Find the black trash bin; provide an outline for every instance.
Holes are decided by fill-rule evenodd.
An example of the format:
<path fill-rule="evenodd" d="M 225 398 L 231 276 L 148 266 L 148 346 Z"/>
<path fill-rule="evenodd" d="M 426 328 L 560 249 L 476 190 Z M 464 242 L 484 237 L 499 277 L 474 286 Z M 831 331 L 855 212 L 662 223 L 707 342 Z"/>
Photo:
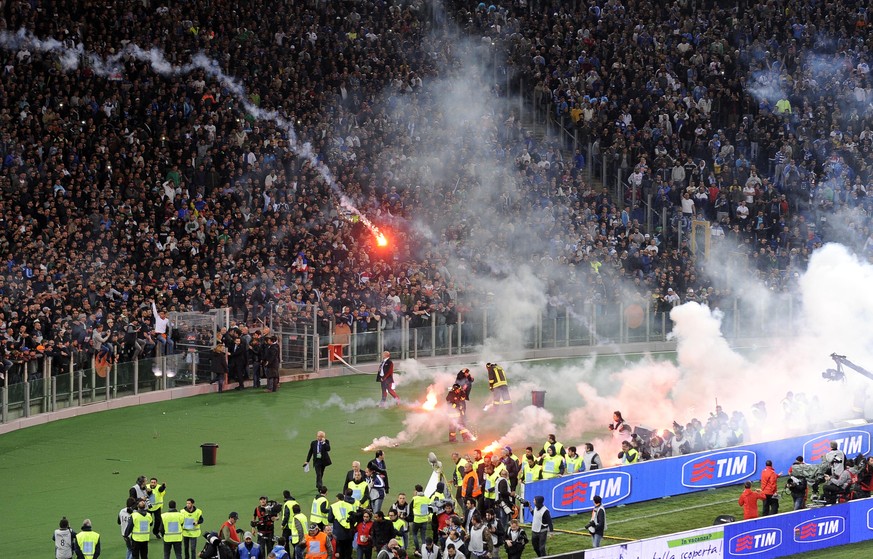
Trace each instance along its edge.
<path fill-rule="evenodd" d="M 201 444 L 202 454 L 202 464 L 205 466 L 212 466 L 216 465 L 217 459 L 217 450 L 219 445 L 215 443 L 205 443 Z"/>
<path fill-rule="evenodd" d="M 532 405 L 536 407 L 543 408 L 544 404 L 546 391 L 531 391 Z"/>

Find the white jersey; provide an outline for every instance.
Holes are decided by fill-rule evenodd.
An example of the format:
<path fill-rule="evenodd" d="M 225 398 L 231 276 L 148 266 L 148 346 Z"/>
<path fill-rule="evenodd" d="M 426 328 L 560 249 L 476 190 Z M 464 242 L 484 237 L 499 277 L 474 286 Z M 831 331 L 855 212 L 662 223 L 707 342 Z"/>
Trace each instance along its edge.
<path fill-rule="evenodd" d="M 53 539 L 56 547 L 56 559 L 72 559 L 73 555 L 73 534 L 71 529 L 61 529 L 59 528 L 54 531 Z"/>
<path fill-rule="evenodd" d="M 542 507 L 538 509 L 533 509 L 532 517 L 531 529 L 533 533 L 538 533 L 544 531 L 548 531 L 548 526 L 544 525 L 543 521 L 543 517 L 548 508 Z"/>
<path fill-rule="evenodd" d="M 480 524 L 478 528 L 470 527 L 469 534 L 468 549 L 471 555 L 470 557 L 483 555 L 485 551 L 484 532 L 485 527 L 484 524 Z"/>
<path fill-rule="evenodd" d="M 131 517 L 131 513 L 127 507 L 121 509 L 118 515 L 118 520 L 120 527 L 122 537 L 124 537 L 124 533 L 127 526 L 129 522 Z"/>

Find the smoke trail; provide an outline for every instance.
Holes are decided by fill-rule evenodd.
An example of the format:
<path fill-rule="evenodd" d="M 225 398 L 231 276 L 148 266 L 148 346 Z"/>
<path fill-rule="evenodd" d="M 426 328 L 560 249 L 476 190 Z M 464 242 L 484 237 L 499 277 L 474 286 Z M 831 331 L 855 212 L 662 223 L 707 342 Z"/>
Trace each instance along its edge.
<path fill-rule="evenodd" d="M 311 404 L 318 409 L 325 409 L 331 407 L 339 407 L 343 412 L 350 413 L 354 413 L 363 409 L 378 408 L 380 401 L 372 398 L 366 398 L 360 399 L 354 402 L 346 402 L 342 397 L 334 392 L 328 399 L 323 402 Z"/>
<path fill-rule="evenodd" d="M 135 44 L 128 44 L 113 55 L 104 57 L 92 52 L 85 52 L 82 46 L 69 47 L 54 39 L 40 39 L 25 29 L 20 29 L 16 34 L 0 30 L 0 47 L 9 50 L 27 48 L 42 53 L 58 55 L 62 70 L 67 72 L 77 70 L 83 61 L 98 75 L 104 77 L 120 74 L 123 67 L 122 60 L 131 59 L 148 64 L 155 73 L 165 77 L 185 75 L 200 69 L 226 89 L 246 112 L 259 120 L 272 121 L 285 132 L 291 151 L 308 162 L 318 173 L 337 199 L 342 207 L 358 217 L 380 244 L 384 241 L 384 235 L 353 203 L 340 187 L 326 165 L 320 161 L 309 142 L 300 143 L 293 122 L 277 111 L 262 109 L 249 100 L 246 89 L 240 81 L 226 74 L 217 61 L 201 53 L 194 55 L 189 63 L 182 65 L 174 65 L 166 59 L 162 50 L 157 48 L 146 50 Z"/>

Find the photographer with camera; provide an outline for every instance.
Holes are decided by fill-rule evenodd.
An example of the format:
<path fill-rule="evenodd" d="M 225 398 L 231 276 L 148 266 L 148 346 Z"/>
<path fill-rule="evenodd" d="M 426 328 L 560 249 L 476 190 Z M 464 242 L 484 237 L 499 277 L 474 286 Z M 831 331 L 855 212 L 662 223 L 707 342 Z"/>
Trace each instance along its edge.
<path fill-rule="evenodd" d="M 606 518 L 605 509 L 602 505 L 602 499 L 599 495 L 595 495 L 592 499 L 596 507 L 591 511 L 591 519 L 585 527 L 592 536 L 592 547 L 596 548 L 600 547 L 606 526 Z"/>
<path fill-rule="evenodd" d="M 279 504 L 275 501 L 270 500 L 265 496 L 260 496 L 258 505 L 254 509 L 251 525 L 256 531 L 258 543 L 262 549 L 271 549 L 274 538 L 274 523 L 277 516 L 277 509 L 281 508 Z"/>
<path fill-rule="evenodd" d="M 532 540 L 533 547 L 537 557 L 542 557 L 548 555 L 546 548 L 547 539 L 554 530 L 551 517 L 550 512 L 544 504 L 544 497 L 540 495 L 534 496 L 534 502 L 532 505 L 529 501 L 523 502 L 524 505 L 529 507 L 533 517 L 531 522 Z"/>

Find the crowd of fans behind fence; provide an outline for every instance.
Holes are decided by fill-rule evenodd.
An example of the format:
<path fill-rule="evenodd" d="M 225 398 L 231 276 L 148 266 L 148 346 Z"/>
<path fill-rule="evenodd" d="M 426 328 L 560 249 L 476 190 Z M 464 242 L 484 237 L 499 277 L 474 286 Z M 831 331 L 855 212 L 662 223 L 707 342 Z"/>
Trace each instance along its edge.
<path fill-rule="evenodd" d="M 170 62 L 182 64 L 201 51 L 245 85 L 252 104 L 287 115 L 347 196 L 373 221 L 390 224 L 397 243 L 383 252 L 361 222 L 342 207 L 312 164 L 290 151 L 287 130 L 249 115 L 230 91 L 199 70 L 167 80 L 128 56 L 111 76 L 98 76 L 87 63 L 67 72 L 56 55 L 22 45 L 3 50 L 0 156 L 0 248 L 7 258 L 0 274 L 1 371 L 20 379 L 22 364 L 51 355 L 54 373 L 89 364 L 91 356 L 107 348 L 115 359 L 133 359 L 155 348 L 152 300 L 161 310 L 200 311 L 229 306 L 239 324 L 313 325 L 323 335 L 344 321 L 359 331 L 456 323 L 459 313 L 474 316 L 487 297 L 458 273 L 457 245 L 467 271 L 484 269 L 481 255 L 463 252 L 464 241 L 479 234 L 478 224 L 442 219 L 478 185 L 472 169 L 481 155 L 460 137 L 452 140 L 454 180 L 440 181 L 429 165 L 407 165 L 407 159 L 438 137 L 431 110 L 437 95 L 428 86 L 459 71 L 453 42 L 436 40 L 439 17 L 422 2 L 272 3 L 257 0 L 230 10 L 227 2 L 181 3 L 118 2 L 105 5 L 4 3 L 2 29 L 21 29 L 106 58 L 129 44 L 159 47 Z M 519 95 L 575 132 L 591 152 L 564 155 L 565 144 L 535 139 L 511 105 L 479 123 L 505 180 L 519 187 L 497 200 L 507 222 L 548 207 L 547 245 L 529 259 L 570 269 L 568 284 L 550 290 L 547 313 L 566 306 L 635 301 L 662 311 L 690 299 L 717 307 L 733 297 L 729 287 L 706 278 L 704 264 L 673 234 L 696 218 L 710 221 L 716 246 L 726 238 L 735 243 L 740 271 L 777 291 L 791 290 L 813 251 L 827 240 L 839 240 L 866 256 L 871 246 L 868 196 L 873 86 L 869 75 L 866 13 L 847 0 L 827 8 L 792 0 L 716 9 L 711 3 L 541 2 L 514 1 L 489 4 L 448 2 L 449 14 L 471 39 L 493 45 L 497 67 L 477 84 L 496 97 Z M 604 157 L 627 178 L 624 200 L 586 180 L 586 166 Z M 435 236 L 455 242 L 431 244 L 406 225 L 420 207 L 434 213 L 434 223 L 450 223 Z M 654 211 L 668 209 L 669 219 L 646 232 L 644 202 L 651 196 Z"/>

